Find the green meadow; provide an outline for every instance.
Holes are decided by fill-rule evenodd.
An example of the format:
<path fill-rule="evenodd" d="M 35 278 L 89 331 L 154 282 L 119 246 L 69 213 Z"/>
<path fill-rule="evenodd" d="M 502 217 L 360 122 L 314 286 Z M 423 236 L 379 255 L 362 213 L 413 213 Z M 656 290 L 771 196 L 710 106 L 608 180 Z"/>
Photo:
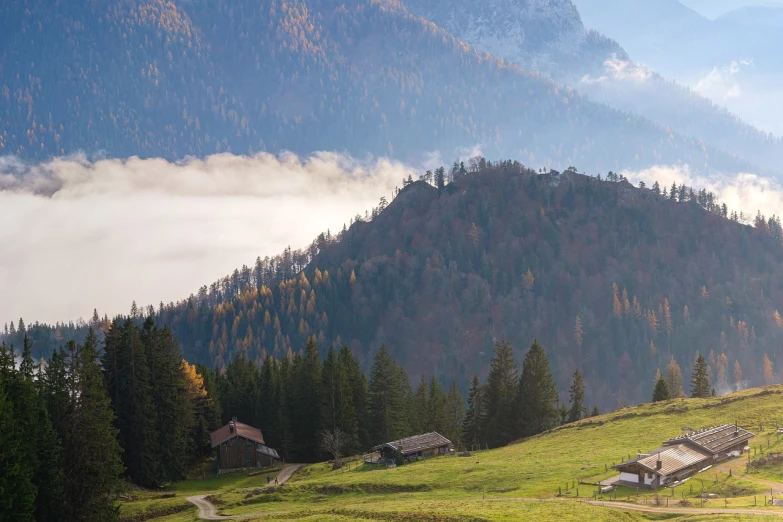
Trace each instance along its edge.
<path fill-rule="evenodd" d="M 199 511 L 185 499 L 190 495 L 209 494 L 220 515 L 257 515 L 246 519 L 331 520 L 606 520 L 778 520 L 783 514 L 783 507 L 767 506 L 772 496 L 783 498 L 783 462 L 769 456 L 783 451 L 783 441 L 777 436 L 777 427 L 783 425 L 783 385 L 742 391 L 722 398 L 674 400 L 628 408 L 572 424 L 502 448 L 474 453 L 469 457 L 439 457 L 389 469 L 375 469 L 354 458 L 348 468 L 332 471 L 330 463 L 313 464 L 300 469 L 283 487 L 266 491 L 266 475 L 233 474 L 218 478 L 207 474 L 178 484 L 163 492 L 137 492 L 135 501 L 120 501 L 122 521 L 197 521 Z M 682 434 L 682 427 L 698 428 L 736 422 L 757 435 L 750 443 L 754 465 L 748 466 L 748 455 L 716 465 L 675 488 L 654 492 L 621 487 L 606 495 L 597 494 L 596 483 L 615 475 L 610 466 L 638 453 L 658 447 L 663 440 Z M 264 492 L 246 497 L 257 487 Z M 727 508 L 743 512 L 716 513 Z M 717 496 L 703 501 L 705 493 Z"/>

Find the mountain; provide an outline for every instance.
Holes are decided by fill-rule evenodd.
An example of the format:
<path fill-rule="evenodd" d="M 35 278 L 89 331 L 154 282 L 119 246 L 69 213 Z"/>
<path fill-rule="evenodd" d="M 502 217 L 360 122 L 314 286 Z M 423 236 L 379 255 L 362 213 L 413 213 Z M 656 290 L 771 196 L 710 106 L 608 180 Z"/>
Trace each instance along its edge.
<path fill-rule="evenodd" d="M 749 125 L 727 110 L 695 92 L 635 63 L 618 43 L 584 27 L 578 10 L 571 0 L 541 0 L 476 2 L 472 0 L 445 3 L 428 0 L 410 0 L 407 4 L 411 11 L 435 23 L 479 51 L 492 54 L 521 67 L 548 75 L 560 84 L 569 86 L 592 99 L 618 109 L 639 115 L 673 132 L 704 141 L 722 150 L 729 150 L 754 164 L 774 172 L 783 158 L 783 142 Z M 680 30 L 676 20 L 684 17 L 683 25 L 702 18 L 677 2 L 663 3 L 641 2 L 648 16 L 674 33 Z M 627 2 L 621 2 L 618 11 L 599 10 L 619 19 L 635 19 Z M 625 40 L 637 41 L 640 35 L 632 36 L 631 31 L 619 35 Z M 690 19 L 676 14 L 674 6 L 684 13 L 690 13 Z"/>
<path fill-rule="evenodd" d="M 603 71 L 603 62 L 614 54 L 620 59 L 627 59 L 627 55 L 618 44 L 593 31 L 586 31 L 575 5 L 569 0 L 492 0 L 485 2 L 476 2 L 472 0 L 461 0 L 446 3 L 433 0 L 409 0 L 406 4 L 411 11 L 435 23 L 460 39 L 474 46 L 481 52 L 486 52 L 523 67 L 558 79 L 573 74 L 584 75 Z"/>
<path fill-rule="evenodd" d="M 783 27 L 783 5 L 779 6 L 746 6 L 724 13 L 715 20 L 720 23 L 742 25 L 750 27 L 765 28 L 772 30 Z"/>
<path fill-rule="evenodd" d="M 783 33 L 776 29 L 779 17 L 780 4 L 766 8 L 746 7 L 710 20 L 675 0 L 649 2 L 641 0 L 574 0 L 586 26 L 619 41 L 633 59 L 666 77 L 691 88 L 729 110 L 754 126 L 777 135 L 783 135 L 783 110 L 780 105 L 783 59 L 778 51 L 783 44 Z"/>
<path fill-rule="evenodd" d="M 728 171 L 759 170 L 740 152 L 725 152 L 642 119 L 589 101 L 541 76 L 481 53 L 392 0 L 356 0 L 348 4 L 329 0 L 208 1 L 204 0 L 102 0 L 76 5 L 41 0 L 27 3 L 5 2 L 0 8 L 0 32 L 4 37 L 0 60 L 0 149 L 31 161 L 80 151 L 111 156 L 160 156 L 171 159 L 228 151 L 240 154 L 287 149 L 304 154 L 317 150 L 345 150 L 357 156 L 388 155 L 417 162 L 434 152 L 453 154 L 478 145 L 486 155 L 522 157 L 533 165 L 578 164 L 587 169 L 636 169 L 662 163 L 687 163 L 699 169 Z M 564 49 L 569 38 L 542 39 L 543 47 Z"/>
<path fill-rule="evenodd" d="M 778 219 L 758 219 L 754 228 L 728 218 L 734 214 L 704 191 L 677 190 L 675 201 L 646 188 L 634 188 L 625 181 L 605 181 L 571 172 L 538 174 L 513 161 L 487 165 L 479 158 L 463 173 L 457 165 L 453 181 L 441 191 L 420 180 L 410 184 L 385 208 L 377 208 L 371 221 L 358 220 L 336 237 L 321 236 L 306 252 L 292 253 L 239 270 L 181 302 L 150 310 L 160 322 L 171 326 L 188 359 L 221 367 L 241 352 L 256 360 L 268 353 L 280 358 L 303 348 L 309 335 L 316 335 L 321 349 L 348 344 L 365 369 L 380 346 L 385 344 L 416 382 L 421 373 L 466 385 L 475 373 L 486 376 L 494 339 L 509 339 L 519 355 L 535 337 L 550 350 L 553 371 L 563 393 L 575 368 L 581 369 L 601 409 L 647 400 L 656 368 L 664 371 L 673 355 L 688 375 L 697 349 L 707 356 L 714 373 L 738 360 L 749 383 L 761 383 L 764 353 L 776 361 L 783 320 L 775 313 L 783 293 L 783 236 Z M 72 328 L 36 326 L 30 330 L 37 353 L 45 353 L 61 339 L 74 335 Z"/>

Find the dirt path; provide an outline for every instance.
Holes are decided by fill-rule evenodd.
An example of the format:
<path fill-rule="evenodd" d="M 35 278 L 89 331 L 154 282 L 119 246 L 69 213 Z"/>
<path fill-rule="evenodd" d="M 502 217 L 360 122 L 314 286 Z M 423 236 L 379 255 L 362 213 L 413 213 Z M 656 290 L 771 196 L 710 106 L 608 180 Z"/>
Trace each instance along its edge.
<path fill-rule="evenodd" d="M 769 516 L 783 517 L 783 512 L 770 510 L 721 508 L 699 508 L 677 507 L 657 507 L 621 502 L 585 501 L 585 503 L 606 508 L 627 511 L 632 511 L 652 513 L 681 514 L 739 514 Z"/>
<path fill-rule="evenodd" d="M 216 506 L 207 500 L 208 495 L 189 496 L 187 500 L 197 506 L 199 510 L 199 518 L 206 520 L 231 520 L 252 518 L 275 514 L 279 514 L 283 512 L 269 512 L 240 515 L 218 515 Z M 292 464 L 284 467 L 277 476 L 277 486 L 284 484 L 303 464 Z M 273 483 L 265 487 L 275 487 Z"/>

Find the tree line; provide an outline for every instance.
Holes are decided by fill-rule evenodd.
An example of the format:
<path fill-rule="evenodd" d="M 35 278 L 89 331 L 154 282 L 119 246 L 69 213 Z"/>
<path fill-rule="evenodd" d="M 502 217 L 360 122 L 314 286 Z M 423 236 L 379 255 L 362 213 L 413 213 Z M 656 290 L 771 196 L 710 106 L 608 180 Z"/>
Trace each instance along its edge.
<path fill-rule="evenodd" d="M 578 369 L 573 373 L 568 403 L 561 402 L 544 348 L 535 339 L 527 352 L 519 373 L 510 342 L 505 340 L 496 342 L 487 382 L 481 385 L 478 376 L 474 376 L 469 390 L 467 411 L 463 421 L 463 442 L 466 449 L 475 449 L 501 446 L 518 439 L 534 435 L 564 424 L 600 414 L 596 406 L 591 411 L 586 407 L 585 386 L 581 373 Z"/>

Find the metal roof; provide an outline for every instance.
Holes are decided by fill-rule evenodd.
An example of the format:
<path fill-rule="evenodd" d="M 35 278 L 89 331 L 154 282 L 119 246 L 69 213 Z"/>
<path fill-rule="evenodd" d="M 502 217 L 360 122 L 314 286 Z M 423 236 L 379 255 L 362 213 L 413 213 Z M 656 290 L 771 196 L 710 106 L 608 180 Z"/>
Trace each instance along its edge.
<path fill-rule="evenodd" d="M 702 462 L 712 461 L 712 456 L 706 453 L 687 446 L 684 444 L 678 444 L 661 448 L 637 459 L 636 463 L 656 474 L 667 476 Z M 657 461 L 660 458 L 662 464 L 661 469 L 657 469 Z"/>
<path fill-rule="evenodd" d="M 432 432 L 424 434 L 418 435 L 379 445 L 372 448 L 373 452 L 385 447 L 390 447 L 398 451 L 404 455 L 415 453 L 426 450 L 441 447 L 447 445 L 451 445 L 451 441 L 436 432 Z"/>
<path fill-rule="evenodd" d="M 716 454 L 749 440 L 756 435 L 742 428 L 732 424 L 726 424 L 724 425 L 707 428 L 671 439 L 663 443 L 666 446 L 686 443 L 692 446 L 700 448 L 712 454 Z"/>
<path fill-rule="evenodd" d="M 265 445 L 262 444 L 257 447 L 257 452 L 270 456 L 276 459 L 280 459 L 280 458 L 277 451 L 276 450 Z"/>
<path fill-rule="evenodd" d="M 232 421 L 234 425 L 233 432 L 231 429 L 231 423 L 223 426 L 210 434 L 211 444 L 213 448 L 229 440 L 234 437 L 239 436 L 261 444 L 265 444 L 261 430 L 237 421 Z"/>

